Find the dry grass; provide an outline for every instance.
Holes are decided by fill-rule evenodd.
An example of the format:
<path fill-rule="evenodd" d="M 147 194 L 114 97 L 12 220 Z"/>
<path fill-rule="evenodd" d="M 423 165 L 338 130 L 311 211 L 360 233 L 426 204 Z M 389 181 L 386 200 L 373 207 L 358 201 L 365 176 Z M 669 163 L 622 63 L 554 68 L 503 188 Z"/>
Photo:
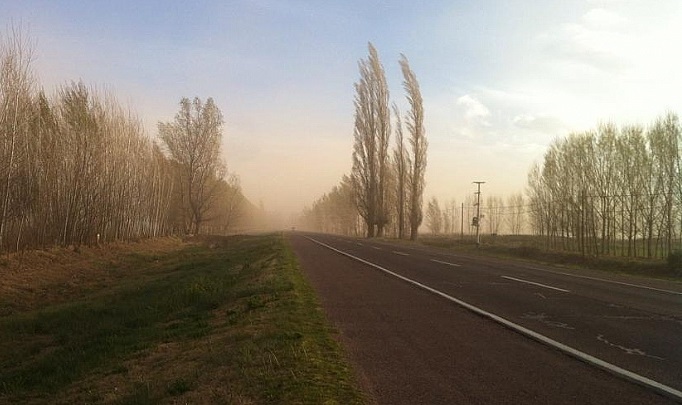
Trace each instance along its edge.
<path fill-rule="evenodd" d="M 292 252 L 279 235 L 253 237 L 166 239 L 78 250 L 58 249 L 17 255 L 5 260 L 1 270 L 10 275 L 0 282 L 3 292 L 11 293 L 13 301 L 5 301 L 5 314 L 0 321 L 0 403 L 55 404 L 89 403 L 122 404 L 168 403 L 172 404 L 363 403 L 364 399 L 320 309 L 314 293 L 299 270 Z"/>
<path fill-rule="evenodd" d="M 133 242 L 117 242 L 97 247 L 61 248 L 23 252 L 0 257 L 0 317 L 15 313 L 39 308 L 72 300 L 81 297 L 89 291 L 106 288 L 136 269 L 125 258 L 130 255 L 158 255 L 176 251 L 188 246 L 180 238 L 167 237 Z"/>
<path fill-rule="evenodd" d="M 481 255 L 491 255 L 495 256 L 517 258 L 556 265 L 585 268 L 657 278 L 679 280 L 682 276 L 682 268 L 678 265 L 671 265 L 660 259 L 633 258 L 608 255 L 595 256 L 560 250 L 552 250 L 544 248 L 542 238 L 528 235 L 505 235 L 493 236 L 485 235 L 481 240 L 481 246 L 477 247 L 473 238 L 469 237 L 462 240 L 458 237 L 438 236 L 427 235 L 419 238 L 421 244 Z"/>

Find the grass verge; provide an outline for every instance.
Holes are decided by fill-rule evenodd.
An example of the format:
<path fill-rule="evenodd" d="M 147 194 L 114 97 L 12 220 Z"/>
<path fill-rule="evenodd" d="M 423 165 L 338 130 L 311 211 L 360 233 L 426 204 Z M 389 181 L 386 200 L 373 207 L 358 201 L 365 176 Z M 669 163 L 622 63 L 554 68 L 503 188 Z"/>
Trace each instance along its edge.
<path fill-rule="evenodd" d="M 107 273 L 116 275 L 82 289 L 69 290 L 74 299 L 51 299 L 48 304 L 34 303 L 26 310 L 14 310 L 0 318 L 0 403 L 101 403 L 124 404 L 165 403 L 314 403 L 345 404 L 365 402 L 320 307 L 313 291 L 300 272 L 293 254 L 279 234 L 270 236 L 214 238 L 150 253 L 119 254 L 116 262 L 92 263 L 93 268 L 107 267 Z"/>
<path fill-rule="evenodd" d="M 631 258 L 605 255 L 601 256 L 581 255 L 577 253 L 545 249 L 537 247 L 542 244 L 536 237 L 528 236 L 504 236 L 488 237 L 478 248 L 472 238 L 462 240 L 456 238 L 441 236 L 422 236 L 419 240 L 423 245 L 438 247 L 473 254 L 522 259 L 537 262 L 562 266 L 584 268 L 654 278 L 670 280 L 682 280 L 682 268 L 681 264 L 672 265 L 661 259 Z"/>

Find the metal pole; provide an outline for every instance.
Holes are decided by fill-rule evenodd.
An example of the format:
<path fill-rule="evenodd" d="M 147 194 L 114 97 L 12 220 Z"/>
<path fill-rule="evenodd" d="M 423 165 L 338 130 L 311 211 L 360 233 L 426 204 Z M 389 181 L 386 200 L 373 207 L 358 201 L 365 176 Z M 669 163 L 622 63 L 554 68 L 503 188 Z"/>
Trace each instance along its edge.
<path fill-rule="evenodd" d="M 481 192 L 480 190 L 481 184 L 482 184 L 486 183 L 482 181 L 475 181 L 472 183 L 477 184 L 478 189 L 476 193 L 477 197 L 477 201 L 476 206 L 477 206 L 476 225 L 476 244 L 478 248 L 480 245 L 480 231 L 479 233 L 480 227 L 480 196 Z"/>

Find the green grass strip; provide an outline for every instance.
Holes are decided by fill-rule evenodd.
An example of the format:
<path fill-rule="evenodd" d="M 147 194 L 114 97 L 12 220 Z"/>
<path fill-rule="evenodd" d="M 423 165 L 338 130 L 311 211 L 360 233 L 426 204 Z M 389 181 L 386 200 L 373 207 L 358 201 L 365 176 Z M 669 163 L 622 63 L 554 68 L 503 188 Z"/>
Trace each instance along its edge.
<path fill-rule="evenodd" d="M 150 256 L 137 254 L 128 258 L 127 265 L 136 265 L 136 272 L 118 283 L 61 305 L 45 307 L 38 311 L 16 314 L 0 319 L 0 402 L 16 403 L 73 402 L 127 403 L 192 402 L 235 403 L 364 403 L 365 399 L 358 389 L 352 373 L 312 290 L 300 271 L 294 255 L 280 234 L 254 237 L 216 238 L 214 242 L 191 246 L 179 252 Z"/>

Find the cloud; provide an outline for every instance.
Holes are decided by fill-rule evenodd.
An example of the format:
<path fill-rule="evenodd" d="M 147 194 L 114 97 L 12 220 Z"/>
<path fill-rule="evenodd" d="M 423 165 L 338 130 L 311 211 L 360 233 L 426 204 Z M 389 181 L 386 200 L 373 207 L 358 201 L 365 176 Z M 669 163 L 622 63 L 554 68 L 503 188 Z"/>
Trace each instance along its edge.
<path fill-rule="evenodd" d="M 617 13 L 601 8 L 595 8 L 590 10 L 581 17 L 581 21 L 587 26 L 593 29 L 600 30 L 616 30 L 625 28 L 630 20 Z"/>
<path fill-rule="evenodd" d="M 601 8 L 595 8 L 588 11 L 576 22 L 561 24 L 556 28 L 538 36 L 541 51 L 551 59 L 562 64 L 575 67 L 581 66 L 590 70 L 607 74 L 621 71 L 632 64 L 626 59 L 628 46 L 631 42 L 629 30 L 631 25 L 628 19 L 614 12 Z"/>
<path fill-rule="evenodd" d="M 514 117 L 512 120 L 514 126 L 521 129 L 529 130 L 546 134 L 560 134 L 565 127 L 565 124 L 559 118 L 548 115 L 540 115 L 536 116 L 531 114 L 521 114 Z"/>
<path fill-rule="evenodd" d="M 458 98 L 456 104 L 460 114 L 471 124 L 476 124 L 484 126 L 489 126 L 490 124 L 487 119 L 490 115 L 489 109 L 483 104 L 471 95 L 467 94 Z"/>

